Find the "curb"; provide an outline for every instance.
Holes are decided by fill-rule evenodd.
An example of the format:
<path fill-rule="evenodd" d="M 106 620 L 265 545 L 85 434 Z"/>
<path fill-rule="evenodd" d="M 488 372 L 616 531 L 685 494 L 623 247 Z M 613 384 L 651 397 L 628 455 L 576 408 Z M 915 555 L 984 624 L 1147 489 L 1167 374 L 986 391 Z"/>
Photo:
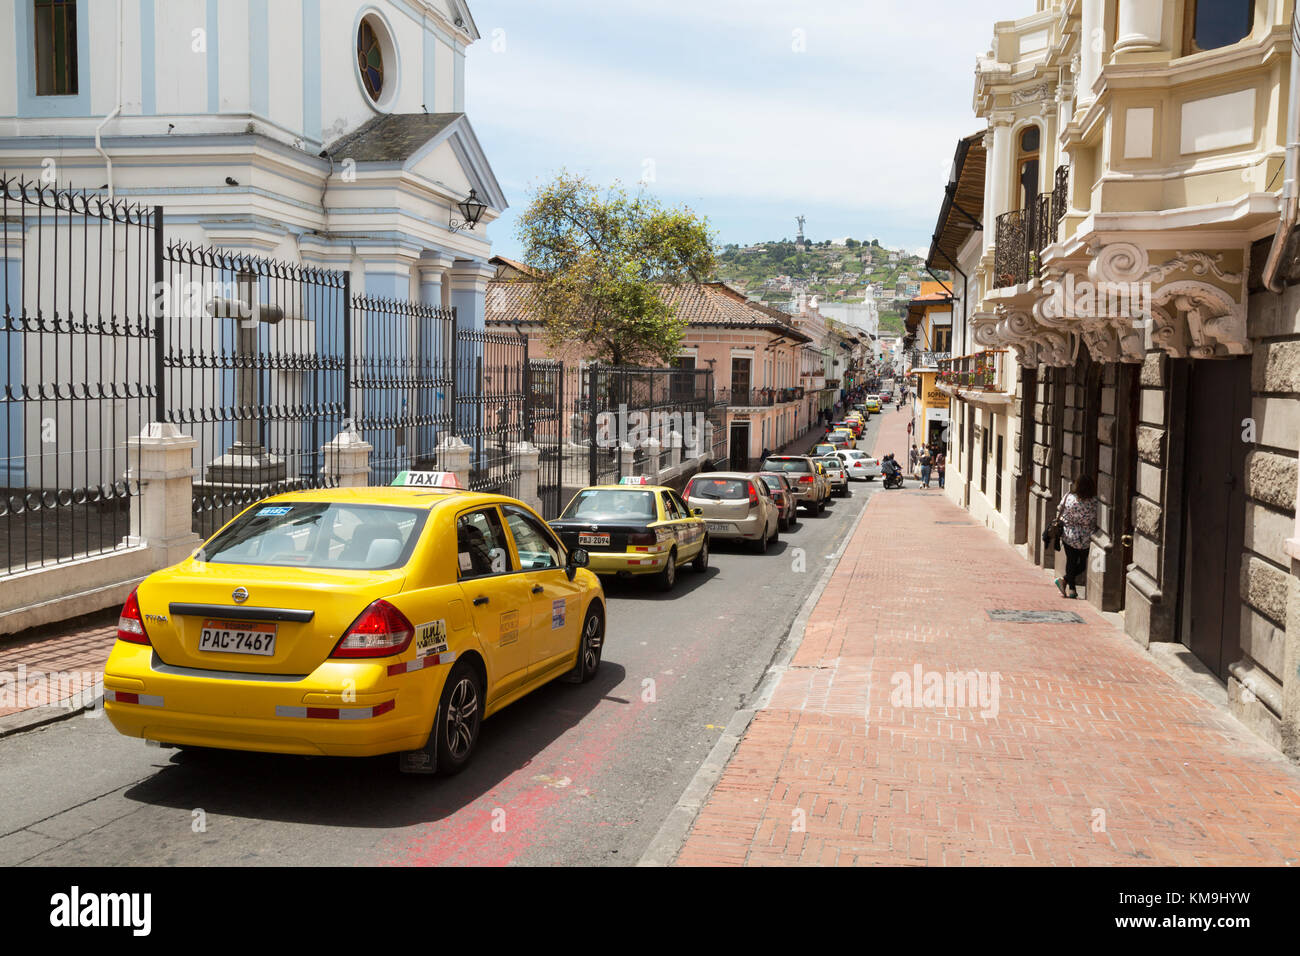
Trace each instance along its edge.
<path fill-rule="evenodd" d="M 71 718 L 89 711 L 102 710 L 103 704 L 103 682 L 97 682 L 91 692 L 93 696 L 91 703 L 69 708 L 65 708 L 54 705 L 36 707 L 0 718 L 0 739 L 6 738 Z"/>
<path fill-rule="evenodd" d="M 808 620 L 829 583 L 875 496 L 872 495 L 854 520 L 778 647 L 754 692 L 751 705 L 734 713 L 724 731 L 644 852 L 635 866 L 661 867 L 670 866 L 687 839 L 697 817 L 735 752 L 757 711 L 765 709 L 775 689 L 802 641 Z"/>

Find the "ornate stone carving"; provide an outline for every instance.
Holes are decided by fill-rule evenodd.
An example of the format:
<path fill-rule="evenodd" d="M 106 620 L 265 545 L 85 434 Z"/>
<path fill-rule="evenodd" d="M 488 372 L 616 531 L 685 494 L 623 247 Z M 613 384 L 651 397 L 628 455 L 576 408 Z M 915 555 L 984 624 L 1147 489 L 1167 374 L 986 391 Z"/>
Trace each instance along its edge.
<path fill-rule="evenodd" d="M 1044 99 L 1048 96 L 1048 86 L 1045 82 L 1036 86 L 1024 89 L 1013 90 L 1010 95 L 1012 104 L 1018 106 L 1037 102 Z"/>
<path fill-rule="evenodd" d="M 1238 284 L 1243 280 L 1240 273 L 1229 274 L 1222 271 L 1219 264 L 1224 256 L 1220 253 L 1210 253 L 1198 251 L 1187 252 L 1179 251 L 1175 258 L 1158 265 L 1150 266 L 1142 276 L 1142 281 L 1158 283 L 1163 282 L 1171 274 L 1178 271 L 1186 270 L 1197 276 L 1212 275 L 1225 283 Z"/>

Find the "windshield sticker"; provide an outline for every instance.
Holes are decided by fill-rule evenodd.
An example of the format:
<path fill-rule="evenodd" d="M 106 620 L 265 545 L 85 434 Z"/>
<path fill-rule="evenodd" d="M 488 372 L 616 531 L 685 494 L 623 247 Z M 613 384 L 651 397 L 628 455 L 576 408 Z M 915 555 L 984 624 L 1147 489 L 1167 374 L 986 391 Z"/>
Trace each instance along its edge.
<path fill-rule="evenodd" d="M 417 657 L 423 657 L 432 654 L 440 653 L 448 649 L 447 640 L 446 622 L 442 619 L 421 624 L 417 628 L 416 644 L 417 648 Z"/>
<path fill-rule="evenodd" d="M 281 516 L 289 514 L 292 510 L 292 506 L 269 506 L 259 509 L 256 513 L 255 517 L 264 517 Z"/>
<path fill-rule="evenodd" d="M 509 610 L 501 613 L 499 626 L 500 632 L 500 646 L 506 646 L 516 643 L 518 639 L 518 610 Z"/>
<path fill-rule="evenodd" d="M 564 626 L 566 617 L 566 603 L 564 599 L 557 599 L 552 602 L 552 629 L 557 629 Z"/>
<path fill-rule="evenodd" d="M 471 554 L 465 552 L 458 553 L 459 567 L 461 571 L 471 571 L 473 566 Z"/>

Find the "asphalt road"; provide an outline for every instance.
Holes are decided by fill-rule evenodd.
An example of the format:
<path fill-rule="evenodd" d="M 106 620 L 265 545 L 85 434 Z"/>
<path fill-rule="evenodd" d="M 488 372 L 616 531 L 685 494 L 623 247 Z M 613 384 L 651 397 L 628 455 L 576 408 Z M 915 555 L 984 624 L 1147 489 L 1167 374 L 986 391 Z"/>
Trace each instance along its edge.
<path fill-rule="evenodd" d="M 105 719 L 81 716 L 0 741 L 0 865 L 116 865 L 635 864 L 736 710 L 746 706 L 792 622 L 865 502 L 880 487 L 878 482 L 854 484 L 852 497 L 837 500 L 821 517 L 804 517 L 763 557 L 719 542 L 704 575 L 683 569 L 675 590 L 665 595 L 638 581 L 608 583 L 609 620 L 601 670 L 591 684 L 550 684 L 485 722 L 473 764 L 454 779 L 397 774 L 395 757 L 367 759 L 303 758 L 223 752 L 183 754 L 119 736 Z M 870 449 L 876 432 L 874 418 L 860 445 Z"/>

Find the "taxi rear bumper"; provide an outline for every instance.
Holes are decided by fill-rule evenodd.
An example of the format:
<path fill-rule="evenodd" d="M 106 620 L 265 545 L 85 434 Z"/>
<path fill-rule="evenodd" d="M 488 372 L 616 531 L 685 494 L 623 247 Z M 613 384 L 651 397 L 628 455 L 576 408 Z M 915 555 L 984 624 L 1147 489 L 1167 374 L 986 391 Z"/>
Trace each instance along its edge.
<path fill-rule="evenodd" d="M 438 663 L 379 660 L 329 660 L 306 676 L 246 674 L 237 675 L 161 665 L 151 646 L 117 642 L 104 671 L 105 712 L 119 733 L 162 743 L 287 754 L 367 756 L 418 749 L 426 744 L 452 657 L 440 654 Z"/>

